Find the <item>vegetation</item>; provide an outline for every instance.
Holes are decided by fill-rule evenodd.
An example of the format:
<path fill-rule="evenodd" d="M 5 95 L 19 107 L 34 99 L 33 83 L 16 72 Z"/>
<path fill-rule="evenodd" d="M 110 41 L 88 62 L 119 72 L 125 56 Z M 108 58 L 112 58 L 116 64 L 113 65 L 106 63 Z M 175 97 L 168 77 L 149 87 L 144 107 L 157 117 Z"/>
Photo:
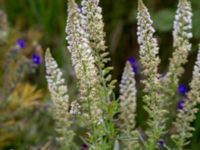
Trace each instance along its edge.
<path fill-rule="evenodd" d="M 0 58 L 0 76 L 1 80 L 0 85 L 0 149 L 41 149 L 45 150 L 56 149 L 148 149 L 199 149 L 199 114 L 198 110 L 199 96 L 199 54 L 197 46 L 200 37 L 198 12 L 199 1 L 179 0 L 178 8 L 175 13 L 177 2 L 173 1 L 161 2 L 156 0 L 150 1 L 138 1 L 102 0 L 84 0 L 75 2 L 74 0 L 63 1 L 49 0 L 42 1 L 38 0 L 30 1 L 21 0 L 17 3 L 11 0 L 0 0 L 1 7 L 0 16 L 0 45 L 1 49 Z M 48 82 L 49 93 L 46 87 L 45 75 Z M 144 3 L 149 7 L 151 13 L 151 17 Z M 46 47 L 52 48 L 45 51 Z M 68 12 L 66 17 L 66 8 Z"/>

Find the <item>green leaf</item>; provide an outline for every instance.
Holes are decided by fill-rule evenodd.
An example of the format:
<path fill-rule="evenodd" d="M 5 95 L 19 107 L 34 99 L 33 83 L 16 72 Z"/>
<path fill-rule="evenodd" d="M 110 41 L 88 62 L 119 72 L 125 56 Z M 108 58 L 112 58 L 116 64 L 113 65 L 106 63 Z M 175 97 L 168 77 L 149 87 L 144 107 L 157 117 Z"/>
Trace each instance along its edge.
<path fill-rule="evenodd" d="M 194 12 L 193 21 L 193 30 L 192 30 L 194 38 L 200 38 L 200 27 L 199 29 L 200 24 L 200 20 L 199 13 L 200 15 L 200 10 L 198 10 Z"/>
<path fill-rule="evenodd" d="M 152 18 L 153 18 L 154 22 L 154 26 L 156 29 L 156 30 L 164 32 L 171 31 L 173 26 L 173 22 L 175 13 L 173 10 L 169 9 L 163 9 L 154 14 Z"/>

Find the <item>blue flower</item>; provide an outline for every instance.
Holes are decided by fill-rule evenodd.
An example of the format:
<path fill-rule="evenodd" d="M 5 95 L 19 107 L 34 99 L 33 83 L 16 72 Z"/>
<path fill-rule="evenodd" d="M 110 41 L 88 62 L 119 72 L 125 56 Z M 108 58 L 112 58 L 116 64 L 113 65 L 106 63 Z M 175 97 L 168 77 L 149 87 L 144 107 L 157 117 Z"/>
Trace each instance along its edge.
<path fill-rule="evenodd" d="M 41 64 L 41 59 L 39 55 L 35 54 L 33 54 L 32 57 L 32 62 L 37 65 Z"/>
<path fill-rule="evenodd" d="M 128 60 L 131 65 L 133 69 L 133 71 L 136 75 L 138 72 L 138 67 L 136 65 L 136 61 L 134 57 L 130 57 Z"/>
<path fill-rule="evenodd" d="M 187 88 L 184 84 L 180 84 L 178 87 L 178 89 L 177 89 L 180 94 L 185 94 L 187 92 Z"/>
<path fill-rule="evenodd" d="M 81 14 L 82 12 L 82 6 L 80 5 L 78 5 L 78 9 Z"/>
<path fill-rule="evenodd" d="M 163 147 L 165 143 L 164 139 L 159 139 L 158 142 L 157 142 L 160 147 Z"/>
<path fill-rule="evenodd" d="M 82 144 L 81 149 L 82 150 L 87 150 L 88 148 L 89 147 L 85 144 Z"/>
<path fill-rule="evenodd" d="M 132 66 L 135 65 L 136 62 L 134 57 L 130 57 L 128 60 Z"/>
<path fill-rule="evenodd" d="M 25 49 L 25 41 L 22 39 L 17 39 L 16 43 L 19 47 L 23 49 L 24 47 Z"/>
<path fill-rule="evenodd" d="M 177 108 L 180 110 L 182 110 L 184 106 L 183 106 L 185 102 L 184 100 L 180 99 L 177 103 Z"/>

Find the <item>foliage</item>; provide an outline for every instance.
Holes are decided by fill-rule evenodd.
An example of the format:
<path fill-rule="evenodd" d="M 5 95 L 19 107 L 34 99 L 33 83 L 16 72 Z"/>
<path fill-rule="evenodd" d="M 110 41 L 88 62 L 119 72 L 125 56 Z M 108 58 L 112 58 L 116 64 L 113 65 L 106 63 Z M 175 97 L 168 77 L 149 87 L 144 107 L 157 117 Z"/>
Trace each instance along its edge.
<path fill-rule="evenodd" d="M 49 50 L 46 51 L 46 68 L 48 85 L 55 108 L 56 114 L 54 117 L 59 121 L 59 132 L 63 133 L 61 137 L 61 146 L 65 149 L 71 149 L 71 145 L 78 145 L 74 138 L 80 136 L 82 141 L 81 144 L 86 145 L 87 149 L 93 150 L 108 149 L 146 149 L 150 150 L 159 149 L 176 149 L 181 150 L 188 144 L 194 129 L 190 124 L 196 119 L 195 115 L 198 110 L 196 107 L 199 102 L 200 97 L 199 93 L 200 67 L 200 53 L 199 51 L 193 71 L 193 77 L 191 83 L 189 92 L 183 84 L 178 85 L 180 76 L 184 73 L 183 65 L 186 64 L 188 55 L 191 50 L 190 40 L 192 37 L 191 28 L 192 30 L 192 14 L 191 5 L 188 0 L 179 0 L 178 6 L 173 27 L 173 47 L 174 51 L 170 60 L 168 71 L 163 75 L 158 72 L 158 67 L 160 63 L 158 42 L 154 36 L 155 30 L 153 27 L 153 22 L 147 9 L 142 0 L 138 1 L 137 26 L 137 31 L 140 61 L 142 66 L 142 73 L 145 78 L 141 81 L 144 85 L 143 93 L 144 109 L 148 114 L 147 124 L 149 128 L 139 131 L 136 127 L 136 97 L 135 74 L 137 71 L 135 68 L 135 60 L 131 58 L 126 64 L 120 86 L 120 91 L 119 104 L 113 91 L 115 81 L 111 80 L 110 67 L 105 67 L 108 60 L 108 53 L 105 52 L 105 35 L 103 29 L 104 26 L 98 0 L 82 0 L 80 7 L 74 0 L 68 0 L 68 15 L 66 31 L 67 35 L 68 47 L 77 80 L 78 96 L 75 100 L 69 100 L 68 91 L 62 78 L 62 74 L 57 64 L 51 55 Z M 184 96 L 177 102 L 175 121 L 167 127 L 167 121 L 169 121 L 169 109 L 172 105 L 176 95 L 175 93 L 176 89 Z M 88 136 L 84 137 L 75 131 L 73 127 L 84 128 Z M 169 133 L 167 128 L 176 128 L 176 132 Z M 119 113 L 119 118 L 114 119 L 117 113 Z M 161 16 L 167 12 L 162 12 Z M 145 134 L 146 138 L 142 135 Z"/>
<path fill-rule="evenodd" d="M 28 30 L 26 35 L 22 35 L 17 31 L 7 31 L 7 37 L 2 42 L 0 46 L 1 50 L 1 59 L 0 63 L 1 69 L 0 102 L 0 149 L 28 149 L 44 145 L 44 148 L 51 145 L 52 140 L 45 137 L 46 133 L 51 133 L 49 129 L 45 129 L 45 124 L 52 122 L 51 115 L 46 112 L 48 107 L 46 102 L 44 102 L 44 91 L 40 89 L 35 85 L 29 79 L 34 73 L 35 75 L 42 60 L 42 52 L 41 47 L 37 42 L 41 36 L 39 35 L 41 34 L 32 30 Z M 44 118 L 40 116 L 44 116 Z"/>
<path fill-rule="evenodd" d="M 18 0 L 17 2 L 12 0 L 0 0 L 0 81 L 0 115 L 0 127 L 3 125 L 2 131 L 7 131 L 2 134 L 0 132 L 0 139 L 8 139 L 1 143 L 0 149 L 60 149 L 60 145 L 54 140 L 62 134 L 56 134 L 54 128 L 58 128 L 58 121 L 51 118 L 54 116 L 54 104 L 50 99 L 46 89 L 45 73 L 42 56 L 43 54 L 42 47 L 51 47 L 52 53 L 69 88 L 68 92 L 70 104 L 73 109 L 79 107 L 82 113 L 82 108 L 76 102 L 80 98 L 79 91 L 77 87 L 78 80 L 70 60 L 70 53 L 66 51 L 65 32 L 66 12 L 67 4 L 65 0 Z M 102 129 L 106 131 L 102 133 L 102 139 L 98 132 L 94 132 L 97 134 L 92 140 L 100 139 L 107 143 L 107 139 L 104 134 L 108 129 L 114 125 L 116 135 L 114 139 L 110 136 L 111 145 L 117 150 L 131 143 L 130 140 L 135 144 L 139 140 L 141 144 L 148 139 L 145 131 L 148 130 L 147 120 L 149 116 L 143 108 L 144 102 L 143 96 L 144 94 L 143 89 L 144 85 L 139 83 L 138 81 L 146 79 L 142 73 L 143 68 L 138 57 L 138 46 L 136 41 L 137 5 L 138 1 L 122 0 L 100 0 L 100 6 L 102 6 L 103 22 L 105 23 L 104 30 L 108 36 L 103 33 L 99 34 L 97 29 L 102 26 L 102 21 L 99 26 L 94 26 L 98 20 L 94 20 L 94 16 L 84 10 L 84 15 L 93 20 L 85 28 L 93 30 L 89 35 L 97 40 L 99 36 L 104 36 L 105 45 L 110 47 L 104 51 L 93 51 L 94 55 L 100 57 L 105 56 L 107 62 L 104 66 L 108 67 L 103 74 L 98 74 L 100 82 L 103 83 L 106 76 L 109 80 L 111 73 L 114 79 L 120 80 L 124 65 L 128 57 L 133 56 L 135 57 L 134 61 L 130 58 L 131 65 L 135 74 L 137 91 L 137 110 L 131 109 L 135 114 L 131 113 L 129 117 L 135 118 L 137 132 L 132 132 L 135 134 L 127 134 L 121 130 L 122 126 L 126 126 L 120 118 L 123 103 L 118 100 L 105 111 L 110 112 L 112 107 L 114 107 L 111 119 L 114 123 Z M 161 146 L 165 143 L 174 146 L 173 141 L 169 140 L 169 135 L 178 133 L 177 128 L 170 123 L 174 121 L 177 113 L 177 108 L 183 108 L 184 101 L 186 94 L 185 90 L 189 93 L 190 87 L 186 85 L 193 79 L 191 74 L 196 57 L 198 40 L 200 36 L 199 23 L 199 11 L 200 1 L 195 0 L 191 0 L 191 4 L 193 9 L 193 16 L 192 29 L 193 37 L 190 41 L 193 45 L 188 57 L 188 63 L 182 66 L 186 71 L 179 78 L 178 82 L 174 82 L 173 88 L 164 87 L 172 96 L 167 110 L 171 113 L 166 116 L 166 124 L 167 134 L 165 134 L 158 141 L 159 149 L 166 149 Z M 155 36 L 159 44 L 159 55 L 161 62 L 158 67 L 159 77 L 164 77 L 168 71 L 169 57 L 171 57 L 172 47 L 172 41 L 171 31 L 173 28 L 173 22 L 177 1 L 171 0 L 166 1 L 154 0 L 143 0 L 150 10 L 154 26 L 156 30 Z M 89 128 L 88 120 L 75 117 L 75 121 L 72 128 L 75 133 L 74 140 L 78 149 L 86 149 L 91 142 L 87 133 L 93 130 Z M 199 122 L 200 112 L 196 113 L 196 120 L 190 124 L 196 130 L 192 132 L 191 143 L 184 148 L 186 149 L 199 150 L 200 126 Z M 33 98 L 24 99 L 22 106 L 15 109 L 21 101 L 21 97 L 27 97 L 19 91 L 25 88 L 34 89 Z M 100 73 L 103 68 L 104 64 L 96 58 L 95 65 Z M 25 42 L 25 47 L 15 51 L 17 44 L 16 42 L 21 40 Z M 117 99 L 118 95 L 121 95 L 118 85 L 113 89 L 116 96 L 110 99 Z M 17 96 L 16 100 L 11 98 L 12 104 L 12 111 L 6 103 L 9 97 L 14 97 Z M 95 41 L 89 37 L 91 43 L 90 47 L 95 47 Z M 41 62 L 41 65 L 32 65 L 32 56 L 36 63 Z M 35 100 L 34 96 L 39 91 L 40 98 Z M 105 96 L 103 90 L 98 87 L 98 89 Z M 108 87 L 103 87 L 106 92 Z M 129 100 L 123 104 L 129 104 Z M 77 0 L 78 4 L 80 5 L 80 0 Z M 86 7 L 87 11 L 92 9 Z M 180 82 L 180 87 L 176 88 Z M 115 68 L 113 71 L 111 65 Z M 170 93 L 167 89 L 171 89 Z M 28 92 L 26 95 L 32 94 Z M 86 108 L 84 112 L 88 112 Z M 32 54 L 37 54 L 36 57 Z M 108 49 L 110 53 L 108 56 Z"/>

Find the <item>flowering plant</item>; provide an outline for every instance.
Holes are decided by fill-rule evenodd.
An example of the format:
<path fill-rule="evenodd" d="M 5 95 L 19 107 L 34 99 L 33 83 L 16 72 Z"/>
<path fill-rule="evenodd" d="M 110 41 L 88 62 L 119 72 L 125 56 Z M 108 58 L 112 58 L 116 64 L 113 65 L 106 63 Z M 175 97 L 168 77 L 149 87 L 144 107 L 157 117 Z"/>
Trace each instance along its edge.
<path fill-rule="evenodd" d="M 200 101 L 200 49 L 199 51 L 193 72 L 193 76 L 189 90 L 182 84 L 179 85 L 179 79 L 184 71 L 183 66 L 187 61 L 187 57 L 191 48 L 190 40 L 192 36 L 191 30 L 192 26 L 192 14 L 190 2 L 187 0 L 179 0 L 178 8 L 175 17 L 173 35 L 174 41 L 173 45 L 174 51 L 170 60 L 168 71 L 165 75 L 161 75 L 158 71 L 158 66 L 160 62 L 158 44 L 154 34 L 153 22 L 147 9 L 142 0 L 138 1 L 138 13 L 137 17 L 138 23 L 138 29 L 137 33 L 140 50 L 140 61 L 143 67 L 142 74 L 146 77 L 141 81 L 144 85 L 144 94 L 143 98 L 145 111 L 148 113 L 149 117 L 147 121 L 148 129 L 140 131 L 136 123 L 136 110 L 137 103 L 135 79 L 136 69 L 133 58 L 126 62 L 120 85 L 120 95 L 117 100 L 113 91 L 116 81 L 112 80 L 111 73 L 112 67 L 108 67 L 107 63 L 110 61 L 104 40 L 105 34 L 103 30 L 104 26 L 102 19 L 102 10 L 99 5 L 99 0 L 82 0 L 80 7 L 74 0 L 68 0 L 68 16 L 66 29 L 68 45 L 68 49 L 71 54 L 71 59 L 76 75 L 79 94 L 75 100 L 70 99 L 68 93 L 68 89 L 62 76 L 62 73 L 48 49 L 45 56 L 48 86 L 51 94 L 54 105 L 54 112 L 57 123 L 57 129 L 60 134 L 59 140 L 64 149 L 79 149 L 82 144 L 82 149 L 98 150 L 123 149 L 146 149 L 150 150 L 159 149 L 176 149 L 181 150 L 187 145 L 194 129 L 190 124 L 195 118 L 195 114 L 197 110 L 196 106 Z M 175 128 L 176 132 L 170 133 L 168 125 L 169 109 L 174 102 L 177 88 L 179 93 L 183 95 L 181 100 L 177 101 L 177 113 L 175 121 L 169 126 Z M 79 133 L 80 129 L 84 130 L 84 134 Z M 76 141 L 81 141 L 81 145 L 77 145 Z"/>

